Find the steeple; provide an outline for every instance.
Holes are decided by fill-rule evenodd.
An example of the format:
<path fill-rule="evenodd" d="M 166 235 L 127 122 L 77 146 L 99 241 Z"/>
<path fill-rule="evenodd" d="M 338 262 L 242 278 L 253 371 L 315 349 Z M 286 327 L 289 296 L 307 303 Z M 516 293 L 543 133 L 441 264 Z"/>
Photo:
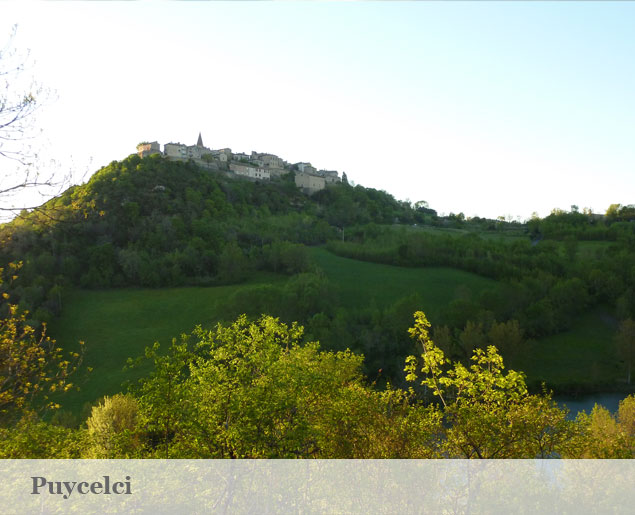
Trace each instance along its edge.
<path fill-rule="evenodd" d="M 198 147 L 204 147 L 201 134 L 199 131 L 199 134 L 197 144 Z"/>

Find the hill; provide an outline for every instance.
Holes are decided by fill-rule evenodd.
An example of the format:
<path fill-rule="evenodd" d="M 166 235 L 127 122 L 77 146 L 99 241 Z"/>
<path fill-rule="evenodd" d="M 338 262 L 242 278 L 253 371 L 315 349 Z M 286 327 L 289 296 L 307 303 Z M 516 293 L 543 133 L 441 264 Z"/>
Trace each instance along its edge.
<path fill-rule="evenodd" d="M 48 322 L 62 310 L 62 290 L 67 287 L 102 288 L 131 286 L 154 287 L 189 285 L 215 285 L 241 282 L 256 270 L 296 272 L 305 265 L 295 249 L 276 242 L 314 245 L 335 237 L 349 225 L 368 223 L 392 223 L 395 219 L 414 220 L 417 214 L 409 205 L 397 201 L 387 193 L 348 184 L 335 184 L 310 198 L 295 187 L 292 173 L 278 180 L 267 182 L 228 179 L 224 175 L 201 169 L 192 163 L 170 161 L 157 155 L 142 159 L 133 155 L 120 162 L 114 162 L 95 173 L 87 184 L 71 188 L 33 212 L 27 213 L 0 228 L 0 263 L 23 262 L 19 278 L 10 284 L 13 300 L 30 313 L 32 322 Z"/>
<path fill-rule="evenodd" d="M 320 248 L 313 248 L 310 254 L 323 270 L 335 293 L 336 319 L 344 326 L 335 331 L 327 331 L 320 327 L 318 313 L 288 313 L 288 307 L 279 301 L 293 285 L 293 279 L 279 274 L 258 274 L 242 285 L 145 289 L 76 290 L 69 294 L 67 304 L 61 316 L 52 322 L 51 331 L 60 341 L 73 342 L 86 339 L 85 365 L 93 369 L 79 391 L 66 394 L 64 407 L 78 413 L 86 402 L 93 403 L 101 396 L 120 392 L 122 383 L 141 377 L 147 370 L 124 370 L 127 359 L 143 355 L 145 348 L 158 341 L 163 349 L 167 348 L 172 338 L 189 331 L 198 324 L 211 329 L 218 321 L 229 321 L 245 311 L 256 317 L 264 310 L 286 320 L 302 318 L 310 335 L 319 338 L 325 349 L 351 348 L 367 355 L 365 372 L 375 378 L 380 367 L 384 371 L 382 377 L 388 374 L 399 378 L 406 355 L 414 350 L 406 331 L 412 321 L 412 309 L 422 305 L 431 312 L 433 322 L 454 297 L 456 289 L 469 287 L 476 293 L 497 286 L 495 282 L 466 272 L 443 268 L 413 269 L 359 262 L 335 256 Z M 351 335 L 357 328 L 352 325 L 356 315 L 362 312 L 371 305 L 378 322 L 384 325 L 383 329 L 376 328 L 373 340 Z M 262 289 L 274 289 L 278 301 L 266 299 L 266 307 L 258 303 Z M 369 346 L 370 341 L 374 341 L 375 349 Z"/>
<path fill-rule="evenodd" d="M 195 325 L 234 320 L 242 312 L 254 317 L 266 313 L 303 324 L 309 337 L 334 350 L 352 349 L 365 355 L 364 370 L 371 381 L 402 383 L 404 357 L 414 351 L 407 331 L 415 311 L 425 309 L 434 324 L 434 339 L 452 358 L 467 361 L 474 348 L 495 344 L 509 363 L 530 372 L 530 384 L 537 389 L 541 380 L 565 390 L 616 388 L 627 364 L 613 342 L 620 320 L 635 316 L 635 225 L 618 218 L 599 222 L 591 216 L 557 213 L 526 225 L 453 215 L 439 219 L 431 209 L 396 200 L 387 193 L 344 183 L 331 185 L 309 197 L 296 188 L 292 173 L 272 181 L 238 180 L 200 168 L 191 162 L 174 162 L 157 155 L 141 158 L 135 155 L 102 168 L 84 185 L 73 187 L 40 208 L 0 227 L 0 263 L 23 262 L 16 279 L 8 277 L 2 286 L 28 315 L 33 326 L 46 321 L 65 347 L 77 340 L 87 340 L 87 364 L 95 368 L 95 378 L 73 402 L 75 406 L 117 389 L 123 379 L 121 365 L 158 339 L 164 342 Z"/>

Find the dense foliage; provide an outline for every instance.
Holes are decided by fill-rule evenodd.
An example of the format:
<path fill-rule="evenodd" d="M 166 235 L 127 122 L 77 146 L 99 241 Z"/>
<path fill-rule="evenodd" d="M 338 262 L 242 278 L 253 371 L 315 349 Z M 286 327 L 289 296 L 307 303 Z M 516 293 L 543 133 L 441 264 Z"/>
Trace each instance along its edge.
<path fill-rule="evenodd" d="M 391 223 L 396 219 L 421 219 L 422 214 L 384 192 L 340 183 L 310 198 L 296 188 L 292 174 L 271 182 L 241 180 L 203 170 L 190 163 L 173 162 L 156 155 L 143 159 L 133 155 L 120 162 L 114 162 L 97 172 L 87 184 L 71 188 L 36 211 L 26 213 L 0 228 L 0 263 L 20 261 L 24 264 L 19 278 L 13 286 L 13 296 L 23 311 L 30 311 L 32 323 L 48 321 L 62 309 L 62 289 L 71 285 L 87 288 L 101 288 L 131 286 L 158 287 L 192 284 L 206 285 L 241 282 L 257 269 L 292 274 L 308 270 L 308 261 L 299 244 L 314 245 L 336 237 L 350 225 L 369 222 Z"/>
<path fill-rule="evenodd" d="M 612 208 L 602 220 L 588 213 L 555 211 L 544 219 L 534 218 L 526 225 L 452 215 L 441 219 L 424 203 L 399 202 L 385 192 L 339 183 L 308 197 L 295 188 L 292 175 L 268 183 L 242 180 L 199 169 L 192 163 L 174 163 L 159 156 L 130 158 L 104 167 L 85 185 L 69 189 L 58 198 L 0 228 L 0 264 L 22 262 L 20 274 L 4 285 L 2 311 L 3 351 L 6 388 L 0 398 L 5 415 L 4 456 L 165 457 L 442 457 L 631 456 L 633 451 L 632 401 L 626 400 L 617 419 L 599 408 L 571 423 L 547 395 L 530 395 L 523 375 L 504 371 L 503 358 L 518 364 L 528 352 L 530 340 L 569 329 L 591 306 L 609 306 L 616 333 L 615 345 L 624 366 L 625 382 L 630 383 L 635 353 L 635 232 L 631 206 Z M 109 396 L 95 405 L 81 430 L 71 417 L 57 416 L 54 424 L 38 421 L 29 409 L 51 403 L 44 398 L 30 400 L 34 393 L 67 389 L 71 366 L 40 325 L 61 312 L 66 288 L 152 287 L 235 284 L 259 272 L 288 275 L 285 281 L 252 283 L 226 297 L 217 308 L 216 318 L 237 321 L 211 330 L 202 328 L 174 343 L 166 355 L 155 348 L 147 351 L 155 371 L 126 395 Z M 312 263 L 306 245 L 325 244 L 332 253 L 358 260 L 410 267 L 444 266 L 464 270 L 497 281 L 476 293 L 464 286 L 439 313 L 432 343 L 425 318 L 419 313 L 409 339 L 404 330 L 422 303 L 419 294 L 406 295 L 380 307 L 372 304 L 352 308 L 341 301 L 337 285 Z M 26 425 L 57 442 L 50 448 L 19 432 Z M 410 357 L 404 375 L 403 362 L 418 344 L 423 352 L 420 362 Z M 323 344 L 305 343 L 296 321 L 304 325 L 309 339 Z M 242 313 L 255 318 L 264 313 L 275 315 L 251 324 Z M 27 373 L 20 375 L 14 365 L 21 360 Z"/>
<path fill-rule="evenodd" d="M 55 340 L 46 335 L 46 326 L 40 331 L 26 323 L 27 313 L 18 313 L 18 306 L 12 303 L 9 294 L 1 290 L 0 313 L 4 314 L 0 320 L 0 426 L 10 424 L 34 409 L 41 408 L 60 407 L 49 397 L 54 393 L 67 391 L 74 386 L 69 377 L 77 370 L 82 358 L 80 353 L 74 352 L 65 357 L 62 348 L 58 346 Z M 8 269 L 9 282 L 16 277 L 17 264 Z M 0 267 L 0 287 L 4 286 L 4 270 Z"/>
<path fill-rule="evenodd" d="M 630 224 L 616 241 L 594 249 L 592 254 L 582 255 L 577 240 L 565 239 L 562 243 L 547 239 L 531 241 L 527 239 L 484 238 L 478 232 L 466 232 L 462 235 L 438 234 L 422 231 L 388 228 L 378 229 L 372 234 L 346 241 L 330 241 L 328 247 L 333 253 L 356 259 L 405 266 L 451 266 L 503 281 L 506 287 L 484 293 L 476 299 L 468 295 L 452 303 L 443 313 L 442 324 L 452 329 L 457 345 L 462 338 L 453 332 L 468 330 L 468 323 L 472 322 L 471 329 L 480 325 L 483 335 L 491 331 L 496 321 L 517 321 L 526 337 L 537 338 L 571 328 L 575 318 L 597 304 L 613 306 L 617 320 L 635 316 L 635 224 Z M 609 224 L 603 229 L 610 232 L 614 226 Z"/>
<path fill-rule="evenodd" d="M 410 333 L 420 347 L 421 358 L 409 357 L 406 368 L 413 384 L 421 383 L 432 397 L 423 404 L 414 388 L 377 390 L 365 381 L 360 369 L 363 357 L 349 352 L 324 352 L 317 343 L 304 341 L 298 324 L 287 325 L 267 316 L 250 323 L 244 315 L 230 325 L 220 325 L 209 331 L 199 327 L 190 335 L 174 341 L 167 354 L 160 354 L 157 347 L 147 349 L 146 356 L 153 364 L 152 372 L 127 394 L 108 397 L 94 407 L 85 425 L 78 428 L 42 422 L 27 416 L 16 427 L 0 429 L 0 454 L 3 458 L 70 457 L 105 458 L 449 458 L 627 457 L 635 456 L 635 396 L 622 401 L 617 418 L 599 407 L 573 421 L 546 395 L 529 395 L 521 373 L 504 371 L 503 361 L 494 346 L 473 353 L 471 366 L 450 362 L 427 334 L 430 326 L 424 314 L 417 312 Z"/>

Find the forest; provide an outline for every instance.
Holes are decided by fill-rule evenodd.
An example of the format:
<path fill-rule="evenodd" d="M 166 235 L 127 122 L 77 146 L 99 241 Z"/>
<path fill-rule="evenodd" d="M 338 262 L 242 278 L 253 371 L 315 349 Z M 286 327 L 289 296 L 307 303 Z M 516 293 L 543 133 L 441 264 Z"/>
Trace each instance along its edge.
<path fill-rule="evenodd" d="M 343 182 L 307 197 L 296 188 L 292 174 L 268 183 L 228 178 L 184 163 L 134 155 L 100 169 L 91 179 L 0 227 L 2 386 L 0 394 L 0 445 L 2 457 L 405 458 L 633 457 L 635 450 L 635 400 L 631 377 L 635 354 L 635 207 L 612 205 L 602 217 L 574 206 L 523 222 L 439 215 L 424 202 L 398 201 L 388 193 Z M 574 418 L 552 400 L 552 392 L 622 391 L 625 398 L 615 414 L 600 406 Z M 137 300 L 114 320 L 94 315 L 84 334 L 74 334 L 78 310 L 86 309 L 85 320 L 106 307 L 106 295 L 114 309 L 132 295 Z M 574 336 L 585 318 L 601 336 L 587 355 Z M 149 318 L 183 320 L 158 336 L 140 323 L 143 306 Z M 560 354 L 572 369 L 583 366 L 580 376 L 570 377 L 565 366 L 552 371 L 543 356 Z M 119 326 L 123 336 L 94 345 L 107 326 Z M 167 313 L 152 300 L 158 291 L 173 300 Z"/>

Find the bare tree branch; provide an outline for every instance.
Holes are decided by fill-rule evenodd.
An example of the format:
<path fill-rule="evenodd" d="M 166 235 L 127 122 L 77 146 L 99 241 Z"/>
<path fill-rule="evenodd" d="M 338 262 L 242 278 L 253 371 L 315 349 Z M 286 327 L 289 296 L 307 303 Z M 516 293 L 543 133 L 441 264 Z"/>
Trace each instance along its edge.
<path fill-rule="evenodd" d="M 41 132 L 36 125 L 36 114 L 52 97 L 50 90 L 46 89 L 29 77 L 27 72 L 33 64 L 28 51 L 19 51 L 14 44 L 18 26 L 13 26 L 5 45 L 0 50 L 0 213 L 6 213 L 6 218 L 0 214 L 0 219 L 9 218 L 23 210 L 41 209 L 37 207 L 27 207 L 37 203 L 35 197 L 39 197 L 42 202 L 58 195 L 70 185 L 71 173 L 61 173 L 59 166 L 53 162 L 47 165 L 48 171 L 43 172 L 38 152 L 34 150 L 36 143 L 41 148 L 43 143 L 37 139 Z"/>

